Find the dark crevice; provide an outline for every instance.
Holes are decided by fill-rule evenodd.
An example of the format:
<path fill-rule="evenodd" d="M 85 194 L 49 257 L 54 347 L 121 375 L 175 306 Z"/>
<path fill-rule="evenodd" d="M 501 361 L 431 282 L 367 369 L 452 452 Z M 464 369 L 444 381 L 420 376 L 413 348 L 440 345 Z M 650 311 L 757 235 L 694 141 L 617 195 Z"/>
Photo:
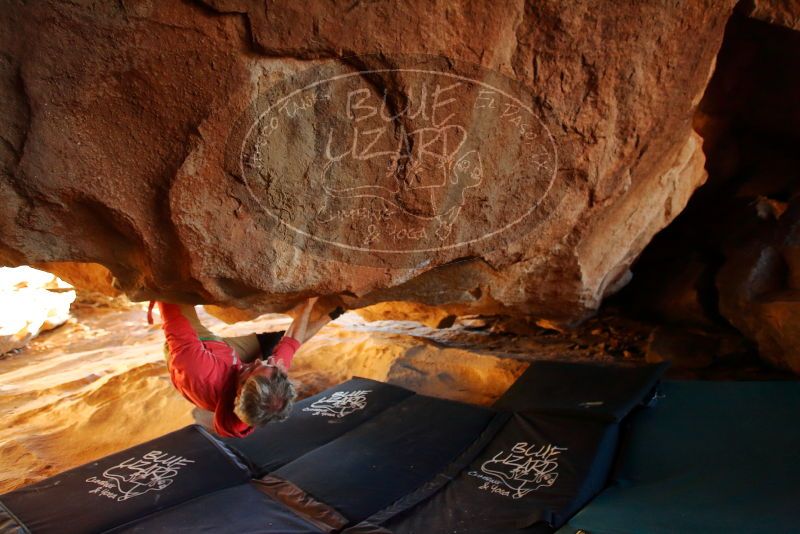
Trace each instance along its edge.
<path fill-rule="evenodd" d="M 715 70 L 694 118 L 694 128 L 703 138 L 708 180 L 691 198 L 685 210 L 666 228 L 656 235 L 632 267 L 633 280 L 625 289 L 605 303 L 606 308 L 621 309 L 624 313 L 660 324 L 674 324 L 709 331 L 734 332 L 742 337 L 741 346 L 755 352 L 753 320 L 747 307 L 747 292 L 755 291 L 745 273 L 757 268 L 763 287 L 784 288 L 788 283 L 789 274 L 785 265 L 783 271 L 757 267 L 753 262 L 758 250 L 776 247 L 780 257 L 781 237 L 785 232 L 786 218 L 794 216 L 792 206 L 800 197 L 800 158 L 797 154 L 800 136 L 800 32 L 748 18 L 740 8 L 729 21 Z"/>

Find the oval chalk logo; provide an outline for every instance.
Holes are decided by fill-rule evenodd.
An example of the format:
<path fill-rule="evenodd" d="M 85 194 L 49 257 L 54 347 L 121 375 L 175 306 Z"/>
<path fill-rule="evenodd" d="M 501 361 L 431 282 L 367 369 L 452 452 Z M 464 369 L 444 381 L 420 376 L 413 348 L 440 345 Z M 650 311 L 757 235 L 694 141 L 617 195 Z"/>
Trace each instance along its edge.
<path fill-rule="evenodd" d="M 256 100 L 236 126 L 228 144 L 227 168 L 241 179 L 255 205 L 282 234 L 293 239 L 299 247 L 349 262 L 370 262 L 377 259 L 392 268 L 415 264 L 435 254 L 453 258 L 477 254 L 521 237 L 537 224 L 536 212 L 553 185 L 557 169 L 557 153 L 552 135 L 533 111 L 533 98 L 525 86 L 489 70 L 440 58 L 395 59 L 395 68 L 367 68 L 368 61 L 361 57 L 358 69 L 340 61 L 327 63 L 279 83 Z"/>

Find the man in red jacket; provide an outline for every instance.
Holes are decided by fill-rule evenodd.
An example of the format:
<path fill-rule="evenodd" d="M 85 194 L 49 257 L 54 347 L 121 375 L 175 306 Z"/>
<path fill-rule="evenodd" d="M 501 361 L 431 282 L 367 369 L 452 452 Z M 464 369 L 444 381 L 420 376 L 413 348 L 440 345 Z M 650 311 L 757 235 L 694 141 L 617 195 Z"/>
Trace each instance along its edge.
<path fill-rule="evenodd" d="M 283 420 L 289 415 L 296 393 L 287 375 L 294 354 L 300 346 L 322 328 L 335 314 L 324 313 L 311 316 L 317 299 L 313 297 L 290 312 L 295 319 L 276 345 L 276 334 L 254 334 L 237 338 L 221 338 L 208 331 L 199 321 L 193 306 L 158 303 L 166 338 L 167 362 L 172 382 L 185 398 L 201 409 L 213 412 L 213 425 L 217 434 L 227 437 L 243 437 L 251 433 L 255 428 L 273 420 Z"/>

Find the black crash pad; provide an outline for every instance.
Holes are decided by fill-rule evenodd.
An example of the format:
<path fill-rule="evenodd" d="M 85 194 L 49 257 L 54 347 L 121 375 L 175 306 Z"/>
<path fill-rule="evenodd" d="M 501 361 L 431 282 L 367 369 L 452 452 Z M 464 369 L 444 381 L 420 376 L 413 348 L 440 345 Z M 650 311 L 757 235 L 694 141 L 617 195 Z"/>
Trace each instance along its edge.
<path fill-rule="evenodd" d="M 382 523 L 389 530 L 398 534 L 426 532 L 470 533 L 522 532 L 543 527 L 542 531 L 561 525 L 582 505 L 603 488 L 610 469 L 617 442 L 618 430 L 617 424 L 547 415 L 515 414 L 494 437 L 477 457 L 444 488 L 425 502 Z"/>
<path fill-rule="evenodd" d="M 381 526 L 399 534 L 428 531 L 462 533 L 527 532 L 548 532 L 562 525 L 604 487 L 611 469 L 619 433 L 619 423 L 637 406 L 648 403 L 666 366 L 628 366 L 546 362 L 534 362 L 493 407 L 515 414 L 470 463 L 452 476 L 453 480 L 434 495 L 409 509 L 378 512 L 348 532 L 368 532 L 370 527 Z"/>
<path fill-rule="evenodd" d="M 244 439 L 217 440 L 198 427 L 190 427 L 0 497 L 0 533 L 27 528 L 34 532 L 172 531 L 199 532 L 378 532 L 387 529 L 400 533 L 437 532 L 468 533 L 511 532 L 551 532 L 604 487 L 616 448 L 621 419 L 650 399 L 664 367 L 617 367 L 537 361 L 491 409 L 417 395 L 400 387 L 357 378 L 298 403 L 287 421 L 266 426 Z"/>
<path fill-rule="evenodd" d="M 245 438 L 224 439 L 225 443 L 247 461 L 255 476 L 260 477 L 273 471 L 307 453 L 345 434 L 411 395 L 411 391 L 392 385 L 363 378 L 356 378 L 296 403 L 289 418 L 284 422 L 270 424 L 256 430 Z"/>
<path fill-rule="evenodd" d="M 30 532 L 41 534 L 68 532 L 72 534 L 101 532 L 158 511 L 219 490 L 242 484 L 251 478 L 251 474 L 237 458 L 199 426 L 190 426 L 140 445 L 70 470 L 37 483 L 0 496 L 0 506 Z"/>
<path fill-rule="evenodd" d="M 276 534 L 313 534 L 325 531 L 303 519 L 259 490 L 254 484 L 244 484 L 212 493 L 152 515 L 136 522 L 114 530 L 114 534 L 187 533 L 240 534 L 249 533 Z"/>
<path fill-rule="evenodd" d="M 316 499 L 331 506 L 352 521 L 359 521 L 390 505 L 433 478 L 477 439 L 495 416 L 493 410 L 419 395 L 413 395 L 378 415 L 341 437 L 305 455 L 277 470 L 272 474 L 296 485 Z"/>
<path fill-rule="evenodd" d="M 573 417 L 584 417 L 619 422 L 638 405 L 648 402 L 655 388 L 669 364 L 641 365 L 632 366 L 544 361 L 530 363 L 528 368 L 495 404 L 494 409 L 521 412 L 532 412 Z"/>

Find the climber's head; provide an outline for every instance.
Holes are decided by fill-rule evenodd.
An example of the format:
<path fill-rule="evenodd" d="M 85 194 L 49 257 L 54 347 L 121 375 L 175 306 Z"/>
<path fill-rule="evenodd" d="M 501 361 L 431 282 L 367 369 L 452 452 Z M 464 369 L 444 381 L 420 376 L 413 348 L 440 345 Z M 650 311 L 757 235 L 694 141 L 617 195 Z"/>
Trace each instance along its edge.
<path fill-rule="evenodd" d="M 237 381 L 237 392 L 234 403 L 234 412 L 241 421 L 251 426 L 261 426 L 273 420 L 280 421 L 284 420 L 289 416 L 296 394 L 295 388 L 289 380 L 285 370 L 270 359 L 266 361 L 259 360 L 246 364 L 240 369 Z"/>

